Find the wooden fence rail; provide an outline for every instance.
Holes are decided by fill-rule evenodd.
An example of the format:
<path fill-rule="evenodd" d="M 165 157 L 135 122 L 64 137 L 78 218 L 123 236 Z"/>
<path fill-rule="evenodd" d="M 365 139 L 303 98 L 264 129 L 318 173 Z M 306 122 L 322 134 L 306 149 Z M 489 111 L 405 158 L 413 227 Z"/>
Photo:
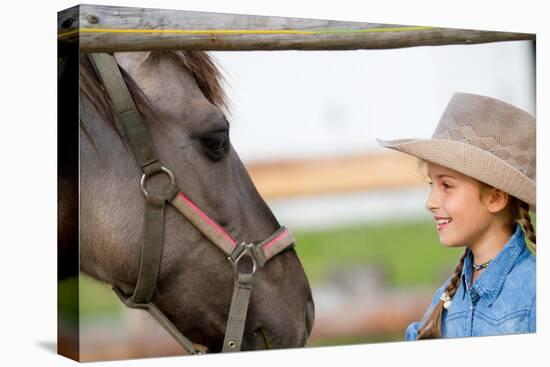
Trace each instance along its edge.
<path fill-rule="evenodd" d="M 79 39 L 81 52 L 141 51 L 188 49 L 213 50 L 332 50 L 383 49 L 431 45 L 468 44 L 520 40 L 535 40 L 535 34 L 485 31 L 354 22 L 227 14 L 200 12 L 91 5 L 80 5 L 58 13 L 58 39 L 68 41 Z"/>

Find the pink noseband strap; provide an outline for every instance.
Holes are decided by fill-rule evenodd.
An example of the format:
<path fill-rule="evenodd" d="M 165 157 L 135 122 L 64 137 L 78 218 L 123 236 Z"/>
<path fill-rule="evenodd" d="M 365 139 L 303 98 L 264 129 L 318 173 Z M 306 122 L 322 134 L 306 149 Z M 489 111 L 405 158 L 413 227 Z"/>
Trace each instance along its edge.
<path fill-rule="evenodd" d="M 228 256 L 233 255 L 238 243 L 232 236 L 223 229 L 223 227 L 205 213 L 182 192 L 180 191 L 170 203 L 182 214 L 206 237 L 219 248 Z M 261 250 L 259 265 L 263 265 L 263 263 L 286 248 L 294 244 L 295 240 L 289 230 L 283 226 L 273 234 L 255 247 Z"/>

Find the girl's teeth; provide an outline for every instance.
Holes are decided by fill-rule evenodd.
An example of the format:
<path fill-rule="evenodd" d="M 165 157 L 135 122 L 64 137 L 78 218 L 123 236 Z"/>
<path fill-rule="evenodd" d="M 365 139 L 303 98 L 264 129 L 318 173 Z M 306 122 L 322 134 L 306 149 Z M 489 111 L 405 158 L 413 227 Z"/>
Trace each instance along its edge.
<path fill-rule="evenodd" d="M 451 219 L 439 219 L 438 221 L 437 219 L 437 224 L 443 225 L 444 224 L 450 223 L 451 221 Z"/>

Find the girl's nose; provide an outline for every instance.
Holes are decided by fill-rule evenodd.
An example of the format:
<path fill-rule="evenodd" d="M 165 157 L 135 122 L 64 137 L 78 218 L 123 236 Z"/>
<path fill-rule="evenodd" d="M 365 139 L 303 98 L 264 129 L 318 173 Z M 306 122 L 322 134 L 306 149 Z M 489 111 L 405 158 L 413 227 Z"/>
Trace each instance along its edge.
<path fill-rule="evenodd" d="M 439 203 L 433 191 L 435 190 L 431 190 L 429 195 L 425 203 L 425 208 L 429 211 L 433 211 L 439 208 Z"/>

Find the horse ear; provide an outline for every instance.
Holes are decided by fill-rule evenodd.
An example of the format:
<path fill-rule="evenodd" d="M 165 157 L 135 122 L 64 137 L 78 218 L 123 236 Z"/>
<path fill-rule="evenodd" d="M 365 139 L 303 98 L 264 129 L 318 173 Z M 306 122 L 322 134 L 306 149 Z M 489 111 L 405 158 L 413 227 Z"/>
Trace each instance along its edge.
<path fill-rule="evenodd" d="M 139 68 L 151 55 L 151 51 L 141 51 L 139 52 L 117 52 L 113 54 L 114 58 L 121 67 L 130 73 Z"/>

